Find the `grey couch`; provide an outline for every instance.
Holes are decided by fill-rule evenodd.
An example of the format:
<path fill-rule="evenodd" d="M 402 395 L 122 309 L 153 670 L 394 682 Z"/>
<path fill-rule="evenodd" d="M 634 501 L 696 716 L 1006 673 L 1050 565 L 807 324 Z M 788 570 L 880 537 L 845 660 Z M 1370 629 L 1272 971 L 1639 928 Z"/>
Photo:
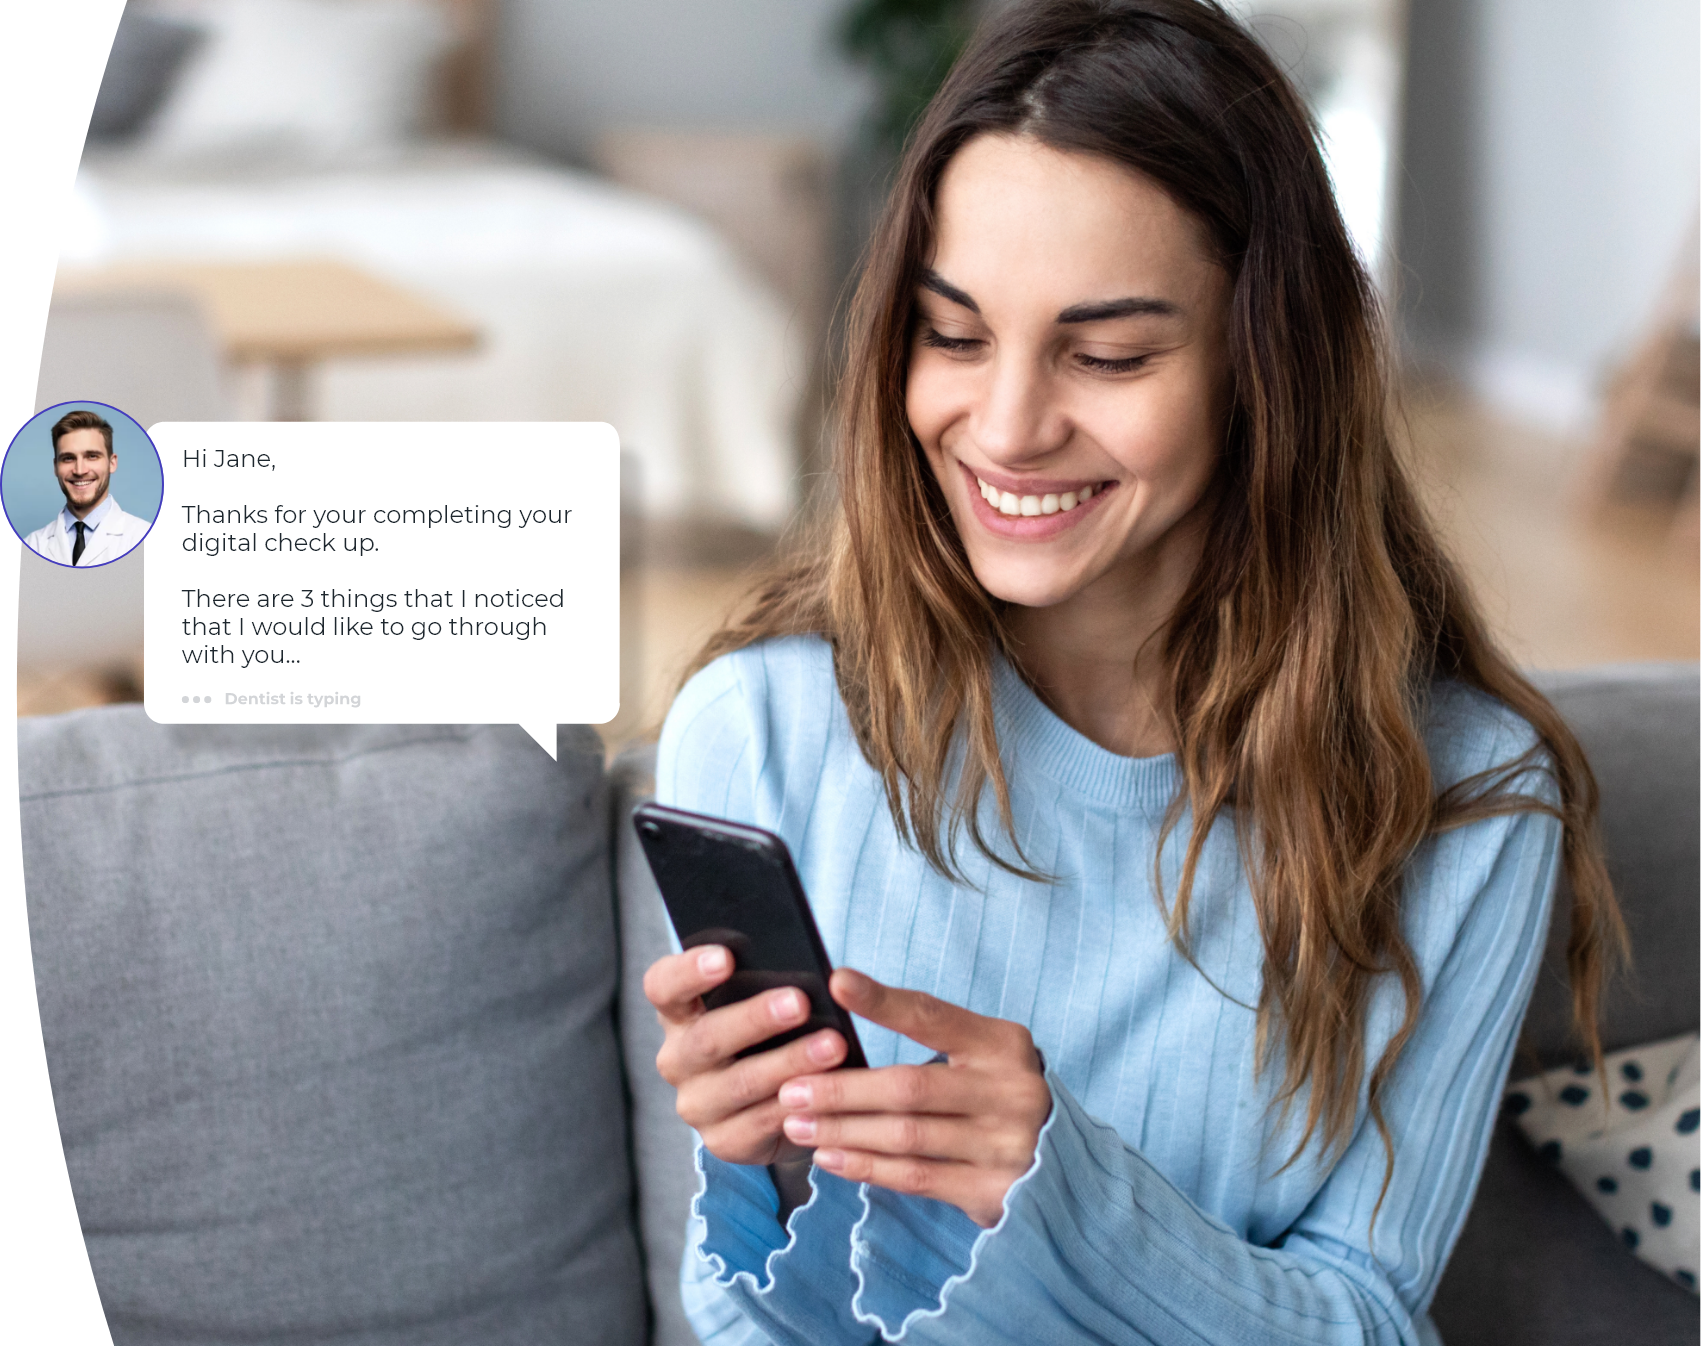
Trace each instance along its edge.
<path fill-rule="evenodd" d="M 642 755 L 606 771 L 593 733 L 563 726 L 557 765 L 511 727 L 205 728 L 155 726 L 132 706 L 19 723 L 27 896 L 43 1028 L 66 1157 L 97 1283 L 118 1346 L 220 1346 L 259 1342 L 346 1346 L 690 1343 L 673 1288 L 692 1182 L 688 1137 L 651 1065 L 659 1035 L 637 983 L 666 940 L 664 918 L 621 818 L 647 785 Z M 1554 694 L 1589 746 L 1604 784 L 1610 854 L 1640 943 L 1640 985 L 1608 1007 L 1609 1046 L 1678 1032 L 1697 1024 L 1696 673 L 1687 668 L 1610 671 L 1555 682 Z M 1695 1342 L 1697 1302 L 1626 1255 L 1564 1183 L 1504 1132 L 1434 1311 L 1449 1344 L 1600 1341 Z M 1564 1055 L 1557 984 L 1543 983 L 1529 1026 L 1539 1059 Z"/>

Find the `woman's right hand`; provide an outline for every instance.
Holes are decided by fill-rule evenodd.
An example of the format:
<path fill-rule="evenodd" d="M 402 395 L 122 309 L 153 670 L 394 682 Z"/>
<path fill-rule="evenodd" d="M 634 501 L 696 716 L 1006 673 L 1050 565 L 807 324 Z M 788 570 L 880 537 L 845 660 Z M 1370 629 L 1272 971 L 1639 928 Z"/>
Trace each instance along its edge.
<path fill-rule="evenodd" d="M 808 999 L 797 988 L 778 988 L 714 1010 L 705 1010 L 701 996 L 726 980 L 734 969 L 730 952 L 722 946 L 703 946 L 658 959 L 645 973 L 644 994 L 656 1009 L 665 1037 L 657 1058 L 658 1072 L 677 1092 L 677 1111 L 699 1133 L 710 1152 L 725 1162 L 752 1165 L 781 1163 L 806 1153 L 786 1139 L 781 1128 L 786 1113 L 777 1100 L 780 1087 L 791 1078 L 828 1071 L 845 1059 L 845 1041 L 835 1029 L 824 1029 L 770 1050 L 735 1060 L 737 1053 L 804 1022 L 808 1016 Z"/>

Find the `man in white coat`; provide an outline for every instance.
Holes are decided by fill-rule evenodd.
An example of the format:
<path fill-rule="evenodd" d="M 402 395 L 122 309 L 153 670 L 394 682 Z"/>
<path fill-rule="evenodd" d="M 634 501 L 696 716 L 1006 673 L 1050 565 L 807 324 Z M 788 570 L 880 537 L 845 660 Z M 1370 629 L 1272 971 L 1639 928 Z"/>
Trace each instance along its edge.
<path fill-rule="evenodd" d="M 148 530 L 151 521 L 123 512 L 110 492 L 110 480 L 117 467 L 111 425 L 95 411 L 73 410 L 57 420 L 51 431 L 54 471 L 67 504 L 50 523 L 26 536 L 24 544 L 44 558 L 63 565 L 86 567 L 116 560 L 138 545 Z"/>

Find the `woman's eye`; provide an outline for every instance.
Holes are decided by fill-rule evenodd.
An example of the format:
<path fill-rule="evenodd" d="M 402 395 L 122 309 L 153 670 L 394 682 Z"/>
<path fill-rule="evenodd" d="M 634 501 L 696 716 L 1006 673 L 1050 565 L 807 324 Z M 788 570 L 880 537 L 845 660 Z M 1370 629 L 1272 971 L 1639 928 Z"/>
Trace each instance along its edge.
<path fill-rule="evenodd" d="M 924 327 L 921 336 L 921 343 L 925 346 L 953 353 L 965 354 L 973 351 L 981 345 L 980 340 L 975 338 L 953 337 L 942 334 L 932 327 Z"/>
<path fill-rule="evenodd" d="M 1111 359 L 1078 353 L 1075 358 L 1081 366 L 1096 373 L 1117 374 L 1132 372 L 1142 367 L 1152 357 L 1143 355 Z"/>

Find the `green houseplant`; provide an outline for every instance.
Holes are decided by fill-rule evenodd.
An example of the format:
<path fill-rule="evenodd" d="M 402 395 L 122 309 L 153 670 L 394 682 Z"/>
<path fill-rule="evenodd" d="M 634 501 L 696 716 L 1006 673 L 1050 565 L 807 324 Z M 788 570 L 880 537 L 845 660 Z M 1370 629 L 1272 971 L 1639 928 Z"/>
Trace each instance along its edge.
<path fill-rule="evenodd" d="M 875 84 L 875 95 L 865 127 L 874 147 L 895 160 L 907 135 L 965 45 L 978 17 L 979 0 L 851 0 L 840 16 L 836 36 L 841 51 L 850 63 L 868 70 Z"/>

